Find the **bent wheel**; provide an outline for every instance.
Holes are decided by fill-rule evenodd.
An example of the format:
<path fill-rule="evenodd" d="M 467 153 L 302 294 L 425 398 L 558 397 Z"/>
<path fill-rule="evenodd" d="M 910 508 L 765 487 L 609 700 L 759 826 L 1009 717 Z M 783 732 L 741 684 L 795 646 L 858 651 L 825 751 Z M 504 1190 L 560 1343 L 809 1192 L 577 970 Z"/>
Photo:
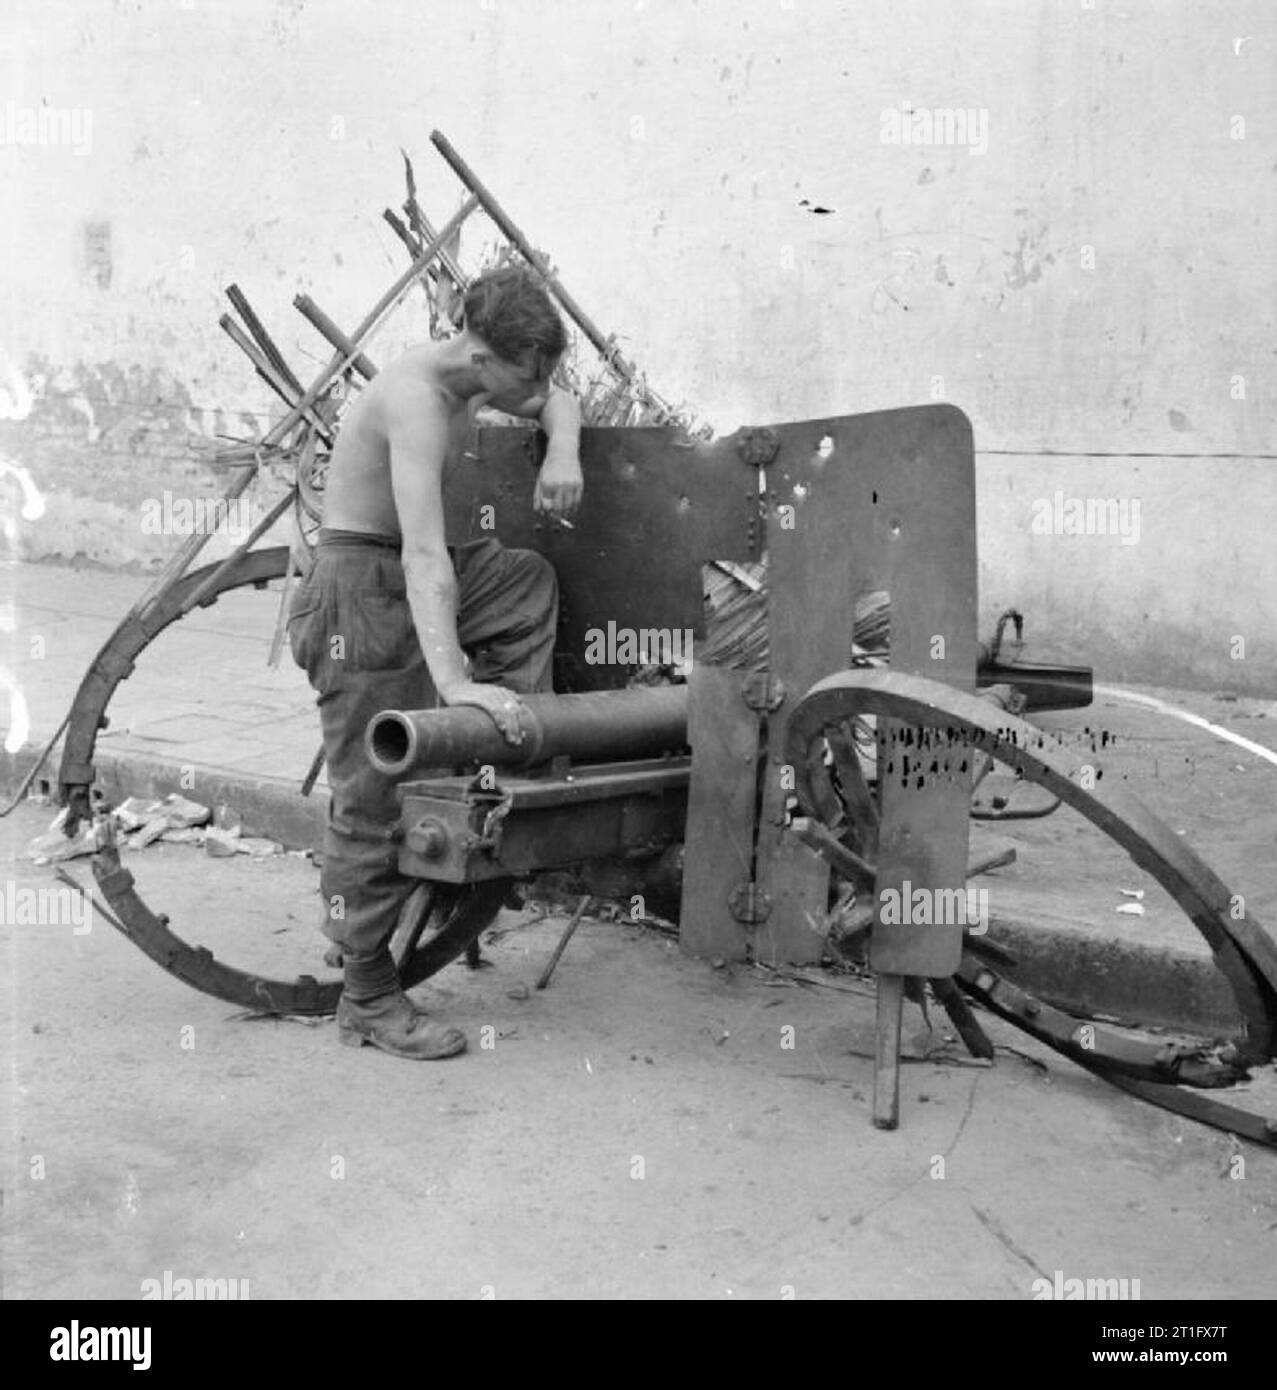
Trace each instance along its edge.
<path fill-rule="evenodd" d="M 851 820 L 863 837 L 866 819 L 850 810 L 837 777 L 839 757 L 831 777 L 825 750 L 838 754 L 839 726 L 857 714 L 874 714 L 898 720 L 998 760 L 1053 793 L 1116 842 L 1179 903 L 1209 945 L 1217 966 L 1228 982 L 1243 1020 L 1240 1034 L 1212 1048 L 1137 1041 L 1107 1027 L 1074 1018 L 1001 979 L 991 967 L 967 954 L 956 981 L 998 1014 L 1083 1066 L 1156 1103 L 1270 1144 L 1277 1141 L 1275 1126 L 1180 1091 L 1180 1086 L 1213 1087 L 1240 1080 L 1246 1066 L 1261 1063 L 1277 1053 L 1277 944 L 1199 856 L 1135 797 L 1116 786 L 1104 786 L 1094 759 L 1085 760 L 1055 744 L 1042 731 L 979 698 L 925 678 L 878 670 L 847 670 L 816 684 L 796 707 L 786 729 L 786 761 L 794 768 L 796 796 L 802 811 L 834 829 Z"/>
<path fill-rule="evenodd" d="M 121 865 L 117 846 L 108 843 L 92 858 L 93 873 L 125 936 L 165 970 L 200 991 L 252 1010 L 303 1015 L 327 1015 L 336 1009 L 342 981 L 302 975 L 291 981 L 273 979 L 220 962 L 207 947 L 190 945 L 171 929 L 167 915 L 152 911 L 136 890 L 133 874 Z M 119 685 L 132 674 L 138 657 L 164 630 L 183 616 L 185 603 L 218 569 L 216 563 L 187 573 L 160 594 L 148 610 L 125 620 L 105 643 L 81 681 L 72 706 L 59 774 L 60 797 L 74 818 L 90 815 L 94 749 L 98 733 L 106 724 L 106 709 Z M 410 988 L 452 961 L 488 925 L 500 907 L 509 883 L 503 880 L 476 885 L 433 885 L 417 919 L 404 923 L 391 944 L 404 988 Z M 259 588 L 284 577 L 290 560 L 287 546 L 247 552 L 228 567 L 197 605 L 206 608 L 225 592 L 250 585 Z"/>

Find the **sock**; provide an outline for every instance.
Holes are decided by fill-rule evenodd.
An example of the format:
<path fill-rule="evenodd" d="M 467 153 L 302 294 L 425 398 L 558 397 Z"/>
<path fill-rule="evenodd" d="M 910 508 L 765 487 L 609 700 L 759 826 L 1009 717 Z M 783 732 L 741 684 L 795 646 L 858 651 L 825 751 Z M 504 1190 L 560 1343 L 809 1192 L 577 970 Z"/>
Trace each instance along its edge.
<path fill-rule="evenodd" d="M 343 952 L 344 992 L 353 1002 L 364 1002 L 397 991 L 399 987 L 398 973 L 388 947 L 384 945 L 370 953 L 359 953 Z"/>

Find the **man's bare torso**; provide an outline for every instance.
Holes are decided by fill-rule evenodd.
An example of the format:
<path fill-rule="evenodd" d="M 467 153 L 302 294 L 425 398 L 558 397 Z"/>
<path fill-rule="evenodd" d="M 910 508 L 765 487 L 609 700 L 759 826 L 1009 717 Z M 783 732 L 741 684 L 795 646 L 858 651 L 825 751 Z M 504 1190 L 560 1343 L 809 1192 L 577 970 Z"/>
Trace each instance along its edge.
<path fill-rule="evenodd" d="M 444 391 L 436 376 L 435 361 L 440 346 L 430 343 L 411 349 L 382 371 L 363 390 L 342 419 L 329 465 L 325 489 L 324 525 L 328 528 L 402 538 L 391 482 L 389 437 L 392 423 L 408 416 L 434 413 L 447 424 L 449 439 L 446 461 L 454 461 L 464 450 L 470 427 L 466 402 Z"/>

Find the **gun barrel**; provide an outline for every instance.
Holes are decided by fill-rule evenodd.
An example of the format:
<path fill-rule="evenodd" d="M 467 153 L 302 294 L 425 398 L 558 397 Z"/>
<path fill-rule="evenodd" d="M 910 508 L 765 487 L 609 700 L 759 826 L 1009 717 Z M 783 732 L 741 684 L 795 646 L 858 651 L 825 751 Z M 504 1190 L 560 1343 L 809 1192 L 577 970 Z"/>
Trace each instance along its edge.
<path fill-rule="evenodd" d="M 371 764 L 382 773 L 402 780 L 426 768 L 527 767 L 562 756 L 581 762 L 616 761 L 655 756 L 687 746 L 687 686 L 662 686 L 566 695 L 544 694 L 522 696 L 521 741 L 517 746 L 506 741 L 489 715 L 476 707 L 456 706 L 439 710 L 385 710 L 370 720 L 365 732 L 365 748 Z"/>
<path fill-rule="evenodd" d="M 1010 684 L 1026 696 L 1026 710 L 1053 710 L 1088 707 L 1093 701 L 1093 672 L 1091 667 L 1031 663 L 988 661 L 986 648 L 982 647 L 982 659 L 978 667 L 977 686 L 981 689 L 1000 684 Z"/>

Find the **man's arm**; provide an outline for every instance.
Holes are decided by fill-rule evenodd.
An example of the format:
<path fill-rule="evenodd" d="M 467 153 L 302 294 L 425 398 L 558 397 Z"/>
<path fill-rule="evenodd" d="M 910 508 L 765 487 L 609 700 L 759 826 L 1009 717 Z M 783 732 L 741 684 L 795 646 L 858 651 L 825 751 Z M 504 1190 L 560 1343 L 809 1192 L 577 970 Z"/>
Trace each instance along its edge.
<path fill-rule="evenodd" d="M 531 414 L 522 417 L 538 420 L 547 436 L 547 452 L 539 473 L 533 500 L 534 510 L 549 512 L 558 517 L 570 515 L 579 506 L 583 492 L 583 481 L 579 457 L 581 422 L 580 406 L 574 395 L 558 387 L 552 386 L 545 403 L 537 414 Z"/>
<path fill-rule="evenodd" d="M 402 540 L 402 557 L 410 609 L 422 652 L 438 694 L 446 705 L 470 704 L 487 710 L 510 743 L 520 742 L 519 717 L 522 706 L 516 694 L 496 685 L 470 682 L 466 658 L 458 640 L 456 623 L 457 593 L 455 573 L 446 546 L 442 492 L 442 476 L 448 441 L 447 417 L 442 405 L 435 409 L 415 398 L 410 405 L 400 402 L 392 407 L 388 424 L 391 482 Z"/>

